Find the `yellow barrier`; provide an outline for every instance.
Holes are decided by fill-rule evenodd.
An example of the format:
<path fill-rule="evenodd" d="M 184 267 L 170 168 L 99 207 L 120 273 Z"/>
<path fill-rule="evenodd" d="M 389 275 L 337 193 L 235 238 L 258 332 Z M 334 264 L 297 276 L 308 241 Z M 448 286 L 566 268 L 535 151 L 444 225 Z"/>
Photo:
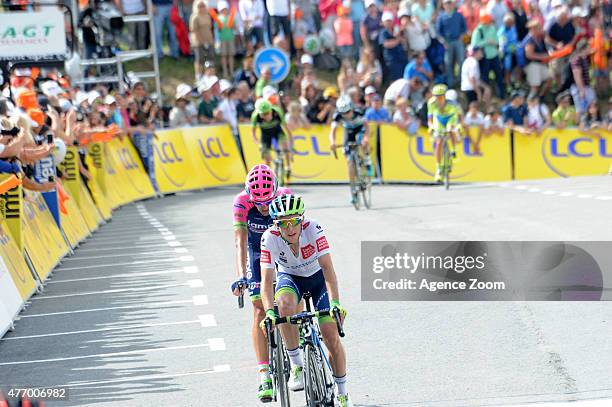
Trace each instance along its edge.
<path fill-rule="evenodd" d="M 182 130 L 184 142 L 194 169 L 193 176 L 198 178 L 200 187 L 209 187 L 232 184 L 242 184 L 246 175 L 239 151 L 229 126 L 215 126 L 212 127 L 186 128 Z"/>
<path fill-rule="evenodd" d="M 90 232 L 86 222 L 82 215 L 76 202 L 69 191 L 65 189 L 66 194 L 68 195 L 68 199 L 64 201 L 64 205 L 68 213 L 66 214 L 60 211 L 61 223 L 61 227 L 70 243 L 72 248 L 76 247 L 84 239 L 89 236 Z"/>
<path fill-rule="evenodd" d="M 40 281 L 44 281 L 63 256 L 64 256 L 70 251 L 42 196 L 40 193 L 28 191 L 23 203 L 24 213 L 24 234 L 25 250 L 29 256 Z"/>
<path fill-rule="evenodd" d="M 153 188 L 147 175 L 144 171 L 142 163 L 134 147 L 128 138 L 126 137 L 120 139 L 116 138 L 107 144 L 105 161 L 107 177 L 107 187 L 108 196 L 111 201 L 114 208 L 137 200 L 149 198 L 155 195 Z"/>
<path fill-rule="evenodd" d="M 381 125 L 381 154 L 383 181 L 392 182 L 433 181 L 436 166 L 433 145 L 426 130 L 420 129 L 415 136 L 409 136 L 404 130 L 392 125 Z M 451 177 L 454 182 L 501 181 L 511 180 L 511 157 L 510 142 L 507 136 L 493 135 L 482 139 L 480 147 L 481 153 L 476 154 L 469 138 L 465 137 L 460 144 L 456 145 L 457 158 L 454 162 Z"/>
<path fill-rule="evenodd" d="M 24 246 L 23 230 L 22 223 L 23 213 L 22 186 L 18 185 L 0 196 L 0 217 L 5 220 L 7 228 L 11 233 L 16 244 L 19 250 L 23 250 Z M 5 174 L 0 174 L 0 180 L 6 179 L 11 175 Z"/>
<path fill-rule="evenodd" d="M 155 168 L 156 179 L 161 192 L 166 193 L 198 189 L 204 187 L 203 179 L 198 179 L 199 174 L 195 173 L 191 159 L 184 142 L 181 128 L 176 130 L 161 131 L 156 133 L 157 136 L 154 142 Z"/>
<path fill-rule="evenodd" d="M 36 283 L 26 263 L 21 251 L 13 239 L 12 235 L 8 229 L 5 222 L 0 219 L 0 256 L 4 261 L 15 285 L 24 301 L 30 297 L 36 288 Z"/>
<path fill-rule="evenodd" d="M 607 174 L 611 167 L 612 161 L 612 133 L 606 132 L 601 132 L 602 138 L 586 134 L 578 129 L 552 130 L 545 131 L 538 137 L 515 134 L 514 143 L 515 165 L 515 179 L 529 179 Z"/>

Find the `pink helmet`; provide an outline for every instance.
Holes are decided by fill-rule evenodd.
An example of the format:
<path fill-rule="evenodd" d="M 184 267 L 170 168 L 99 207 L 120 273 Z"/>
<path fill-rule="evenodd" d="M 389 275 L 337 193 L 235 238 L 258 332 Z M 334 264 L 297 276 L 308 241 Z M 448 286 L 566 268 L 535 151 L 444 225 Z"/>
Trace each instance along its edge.
<path fill-rule="evenodd" d="M 245 185 L 245 189 L 251 201 L 258 203 L 265 203 L 270 201 L 275 198 L 277 191 L 278 183 L 275 175 L 271 168 L 264 164 L 254 165 L 246 177 Z"/>

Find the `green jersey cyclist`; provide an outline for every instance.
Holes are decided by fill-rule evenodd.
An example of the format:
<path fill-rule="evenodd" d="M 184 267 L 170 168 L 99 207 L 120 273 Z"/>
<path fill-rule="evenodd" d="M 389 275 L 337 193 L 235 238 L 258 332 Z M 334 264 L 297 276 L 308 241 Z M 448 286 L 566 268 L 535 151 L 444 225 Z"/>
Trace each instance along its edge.
<path fill-rule="evenodd" d="M 270 151 L 274 140 L 285 157 L 285 172 L 290 179 L 291 167 L 291 155 L 292 135 L 285 122 L 284 115 L 281 109 L 264 99 L 259 99 L 255 104 L 255 110 L 251 116 L 252 128 L 252 139 L 261 146 L 262 157 L 265 161 L 266 165 L 270 166 L 272 160 Z M 256 130 L 258 126 L 261 130 L 261 142 L 257 139 Z"/>
<path fill-rule="evenodd" d="M 435 146 L 436 168 L 435 181 L 440 183 L 442 175 L 441 167 L 442 151 L 442 146 L 441 139 L 444 133 L 451 133 L 451 142 L 449 148 L 453 157 L 455 157 L 455 143 L 459 141 L 459 121 L 460 111 L 457 105 L 448 102 L 446 99 L 447 86 L 443 84 L 439 84 L 433 87 L 433 95 L 428 102 L 428 124 L 429 132 L 433 135 Z"/>
<path fill-rule="evenodd" d="M 315 220 L 304 218 L 305 207 L 301 197 L 294 195 L 285 195 L 274 199 L 270 206 L 270 212 L 275 224 L 263 234 L 261 241 L 261 294 L 267 318 L 273 325 L 276 318 L 274 310 L 274 301 L 276 300 L 280 317 L 293 315 L 301 311 L 299 304 L 304 293 L 309 292 L 316 310 L 337 309 L 343 320 L 347 313 L 340 304 L 337 278 L 332 261 L 330 249 L 323 227 Z M 347 390 L 346 354 L 332 317 L 320 317 L 319 322 L 325 345 L 329 352 L 333 375 L 337 388 L 336 405 L 342 407 L 352 406 Z M 282 323 L 279 327 L 289 355 L 291 368 L 288 386 L 292 391 L 303 390 L 303 353 L 299 346 L 298 328 L 294 325 Z M 276 278 L 276 293 L 272 287 Z M 260 326 L 265 327 L 265 319 Z M 278 273 L 274 273 L 276 265 Z"/>

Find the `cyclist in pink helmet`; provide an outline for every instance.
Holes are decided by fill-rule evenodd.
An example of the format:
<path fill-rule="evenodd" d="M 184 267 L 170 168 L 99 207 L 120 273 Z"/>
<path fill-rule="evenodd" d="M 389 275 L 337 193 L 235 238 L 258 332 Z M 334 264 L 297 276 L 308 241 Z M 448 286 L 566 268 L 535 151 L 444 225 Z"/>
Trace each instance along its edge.
<path fill-rule="evenodd" d="M 270 402 L 272 398 L 272 382 L 269 374 L 267 341 L 262 331 L 259 327 L 259 323 L 265 318 L 265 311 L 261 300 L 260 289 L 261 276 L 260 271 L 260 241 L 263 234 L 273 223 L 269 213 L 269 205 L 276 196 L 292 193 L 288 188 L 278 187 L 278 182 L 274 173 L 271 168 L 264 164 L 259 164 L 250 169 L 245 181 L 245 189 L 234 198 L 233 205 L 233 212 L 235 236 L 237 280 L 233 283 L 231 288 L 234 295 L 240 295 L 239 285 L 246 285 L 253 305 L 254 317 L 251 331 L 253 344 L 258 364 L 260 379 L 258 398 L 263 402 Z"/>

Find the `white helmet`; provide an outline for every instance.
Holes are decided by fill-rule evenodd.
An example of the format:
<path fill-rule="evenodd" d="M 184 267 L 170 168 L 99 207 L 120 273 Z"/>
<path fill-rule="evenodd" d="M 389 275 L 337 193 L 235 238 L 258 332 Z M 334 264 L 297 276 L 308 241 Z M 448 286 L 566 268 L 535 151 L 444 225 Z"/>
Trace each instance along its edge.
<path fill-rule="evenodd" d="M 353 105 L 351 100 L 348 95 L 343 95 L 337 100 L 336 104 L 336 108 L 339 113 L 343 114 L 348 112 L 353 109 Z"/>
<path fill-rule="evenodd" d="M 446 100 L 454 102 L 457 102 L 458 98 L 458 94 L 456 90 L 452 89 L 451 89 L 447 91 L 445 95 Z"/>

